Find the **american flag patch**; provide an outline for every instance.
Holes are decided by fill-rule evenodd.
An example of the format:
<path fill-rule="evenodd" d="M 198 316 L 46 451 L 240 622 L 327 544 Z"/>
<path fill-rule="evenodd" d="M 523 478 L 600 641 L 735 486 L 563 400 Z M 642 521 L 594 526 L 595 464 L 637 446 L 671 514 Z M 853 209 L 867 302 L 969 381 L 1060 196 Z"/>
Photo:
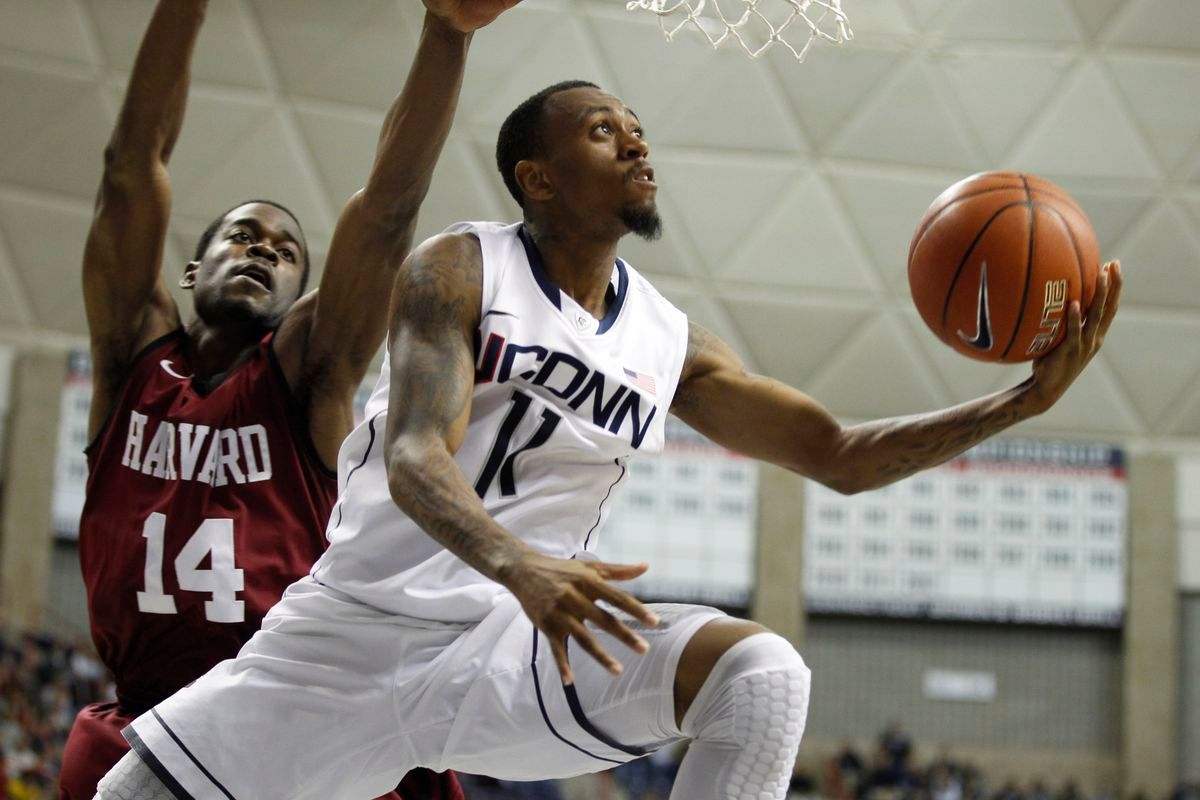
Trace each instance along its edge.
<path fill-rule="evenodd" d="M 627 368 L 623 368 L 624 373 L 627 377 L 633 386 L 646 392 L 652 395 L 656 395 L 656 384 L 653 376 L 634 371 Z"/>

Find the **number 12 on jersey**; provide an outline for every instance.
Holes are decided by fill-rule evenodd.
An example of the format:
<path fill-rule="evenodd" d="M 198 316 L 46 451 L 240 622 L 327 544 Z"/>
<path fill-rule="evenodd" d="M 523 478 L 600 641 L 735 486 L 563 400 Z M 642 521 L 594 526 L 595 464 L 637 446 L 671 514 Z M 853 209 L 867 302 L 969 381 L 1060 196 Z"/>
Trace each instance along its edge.
<path fill-rule="evenodd" d="M 180 551 L 173 563 L 180 590 L 209 593 L 212 598 L 204 602 L 205 616 L 208 621 L 222 623 L 239 623 L 245 620 L 245 602 L 237 599 L 237 592 L 244 590 L 244 570 L 235 567 L 233 519 L 210 519 L 204 520 Z M 144 613 L 159 614 L 178 614 L 174 597 L 163 590 L 163 569 L 166 516 L 155 511 L 145 520 L 142 534 L 147 542 L 146 560 L 144 572 L 145 590 L 137 592 L 138 610 Z M 198 566 L 209 553 L 211 557 L 210 569 L 202 569 Z"/>

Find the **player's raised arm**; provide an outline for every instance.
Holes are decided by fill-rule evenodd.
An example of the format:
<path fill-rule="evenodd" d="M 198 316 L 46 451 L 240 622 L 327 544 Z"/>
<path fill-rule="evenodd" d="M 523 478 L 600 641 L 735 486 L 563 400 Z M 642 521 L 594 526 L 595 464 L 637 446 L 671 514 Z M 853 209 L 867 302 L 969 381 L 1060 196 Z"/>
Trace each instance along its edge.
<path fill-rule="evenodd" d="M 628 594 L 607 582 L 640 576 L 646 566 L 624 566 L 543 556 L 494 521 L 453 458 L 468 427 L 475 370 L 473 339 L 480 315 L 482 260 L 478 239 L 468 235 L 443 235 L 421 245 L 403 264 L 395 281 L 389 339 L 391 378 L 385 449 L 389 488 L 395 503 L 434 539 L 486 577 L 505 585 L 515 594 L 533 623 L 548 636 L 565 683 L 573 681 L 566 654 L 566 639 L 571 636 L 611 672 L 619 674 L 621 665 L 601 647 L 583 623 L 589 620 L 642 654 L 647 643 L 595 603 L 601 599 L 651 625 L 657 624 L 652 614 Z"/>
<path fill-rule="evenodd" d="M 179 325 L 179 314 L 161 276 L 161 263 L 171 199 L 167 165 L 183 123 L 190 78 L 191 55 L 206 12 L 207 0 L 160 0 L 141 43 L 118 120 L 104 155 L 104 171 L 83 261 L 83 287 L 95 374 L 95 392 L 90 412 L 89 435 L 94 435 L 106 419 L 129 362 L 141 346 Z"/>
<path fill-rule="evenodd" d="M 774 379 L 750 374 L 730 347 L 694 323 L 690 328 L 688 354 L 671 411 L 697 430 L 730 449 L 790 469 L 846 494 L 877 488 L 953 458 L 983 440 L 1024 419 L 1040 414 L 1055 403 L 1097 352 L 1117 310 L 1122 282 L 1119 266 L 1111 264 L 1102 269 L 1096 298 L 1085 322 L 1076 302 L 1069 311 L 1067 339 L 1047 356 L 1035 362 L 1032 377 L 1018 386 L 938 412 L 881 420 L 843 428 L 824 407 L 803 393 Z M 886 393 L 886 382 L 878 390 Z"/>
<path fill-rule="evenodd" d="M 386 301 L 396 269 L 410 249 L 418 215 L 454 117 L 472 33 L 518 0 L 426 0 L 427 11 L 420 41 L 405 84 L 385 117 L 372 169 L 364 188 L 353 196 L 342 211 L 334 233 L 319 292 L 301 301 L 291 319 L 281 328 L 275 347 L 291 385 L 305 387 L 310 405 L 310 433 L 326 464 L 333 464 L 339 445 L 351 426 L 351 400 L 383 338 L 387 322 Z"/>

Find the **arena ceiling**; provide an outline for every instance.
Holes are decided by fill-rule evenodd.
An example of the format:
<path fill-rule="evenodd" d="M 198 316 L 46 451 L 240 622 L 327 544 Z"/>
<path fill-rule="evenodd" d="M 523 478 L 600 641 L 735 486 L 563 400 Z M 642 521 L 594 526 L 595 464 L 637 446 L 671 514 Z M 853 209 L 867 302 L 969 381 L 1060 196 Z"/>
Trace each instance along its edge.
<path fill-rule="evenodd" d="M 1028 370 L 976 364 L 952 352 L 925 330 L 909 301 L 904 260 L 912 230 L 925 206 L 944 186 L 973 171 L 1003 168 L 1040 173 L 1072 191 L 1093 219 L 1105 257 L 1122 259 L 1127 279 L 1125 302 L 1105 350 L 1057 408 L 1023 430 L 1157 444 L 1200 437 L 1200 52 L 1200 2 L 1182 0 L 844 0 L 858 37 L 842 49 L 818 47 L 800 67 L 779 52 L 754 63 L 733 49 L 715 53 L 690 38 L 666 44 L 652 20 L 625 11 L 622 0 L 530 0 L 477 37 L 455 129 L 421 217 L 424 235 L 462 218 L 515 218 L 490 157 L 497 125 L 511 107 L 538 88 L 562 78 L 590 78 L 622 96 L 646 123 L 668 232 L 659 244 L 629 243 L 625 254 L 685 311 L 732 343 L 754 367 L 809 391 L 847 420 L 916 412 L 956 402 L 1023 380 Z M 284 201 L 298 213 L 321 260 L 340 204 L 364 179 L 385 107 L 402 82 L 422 18 L 419 0 L 214 0 L 197 55 L 189 117 L 171 166 L 176 201 L 166 269 L 180 270 L 209 218 L 241 198 L 264 196 Z M 152 0 L 0 0 L 0 342 L 77 345 L 84 334 L 78 267 L 101 160 Z"/>

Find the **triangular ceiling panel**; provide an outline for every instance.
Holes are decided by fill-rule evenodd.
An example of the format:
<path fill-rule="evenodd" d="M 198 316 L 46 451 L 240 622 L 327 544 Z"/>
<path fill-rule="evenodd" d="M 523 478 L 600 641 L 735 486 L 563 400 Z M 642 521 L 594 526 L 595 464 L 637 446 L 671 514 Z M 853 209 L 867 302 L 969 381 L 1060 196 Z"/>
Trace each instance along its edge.
<path fill-rule="evenodd" d="M 671 156 L 656 157 L 656 179 L 659 183 L 660 202 L 664 194 L 684 218 L 679 221 L 691 235 L 704 262 L 713 273 L 717 272 L 762 222 L 791 184 L 799 178 L 800 166 L 780 159 L 733 158 L 718 162 L 714 160 L 699 161 Z"/>
<path fill-rule="evenodd" d="M 476 42 L 472 43 L 472 78 L 464 88 L 460 109 L 472 123 L 481 124 L 494 137 L 501 123 L 521 101 L 552 84 L 567 80 L 587 80 L 607 89 L 611 81 L 592 39 L 582 21 L 568 14 L 539 12 L 531 8 L 534 13 L 519 20 L 516 15 L 502 18 L 495 24 L 502 26 L 493 32 L 489 26 L 486 46 L 476 48 Z M 649 117 L 647 125 L 652 125 L 653 111 L 639 108 L 635 99 L 624 97 L 625 101 L 638 113 Z M 486 45 L 482 34 L 477 39 L 478 45 Z M 514 39 L 500 38 L 502 32 L 506 38 L 511 30 Z M 545 42 L 554 42 L 554 47 L 546 47 Z"/>
<path fill-rule="evenodd" d="M 25 292 L 23 286 L 19 285 L 20 276 L 15 268 L 16 263 L 10 256 L 4 237 L 0 234 L 0 325 L 19 327 L 23 328 L 35 322 L 27 303 L 23 300 Z M 0 397 L 0 404 L 4 403 L 7 398 Z"/>
<path fill-rule="evenodd" d="M 96 192 L 102 172 L 105 146 L 109 140 L 111 121 L 100 87 L 96 86 L 68 106 L 48 124 L 40 135 L 31 137 L 19 146 L 4 152 L 2 173 L 7 180 L 38 189 L 78 196 Z"/>
<path fill-rule="evenodd" d="M 303 13 L 297 12 L 297 0 L 260 0 L 252 7 L 277 67 L 283 87 L 291 94 L 384 109 L 400 91 L 416 44 L 416 32 L 409 30 L 396 3 L 385 0 L 361 0 L 351 3 L 327 3 L 316 0 L 303 0 Z"/>
<path fill-rule="evenodd" d="M 843 8 L 849 19 L 856 38 L 846 46 L 853 47 L 853 41 L 870 41 L 882 38 L 901 37 L 911 37 L 916 31 L 915 18 L 905 3 L 900 0 L 844 0 Z M 817 51 L 809 54 L 811 58 L 823 57 L 831 48 L 827 48 L 823 42 L 813 44 Z"/>
<path fill-rule="evenodd" d="M 194 79 L 253 89 L 263 89 L 269 85 L 262 61 L 255 54 L 263 48 L 239 5 L 231 0 L 211 2 L 206 15 L 205 26 L 198 41 L 193 68 Z M 106 0 L 88 0 L 90 19 L 94 21 L 96 34 L 108 66 L 126 73 L 131 69 L 141 38 L 155 6 L 150 0 L 126 0 L 117 4 Z M 288 20 L 282 19 L 278 23 L 286 25 Z"/>
<path fill-rule="evenodd" d="M 645 111 L 638 112 L 646 125 L 650 142 L 678 146 L 797 152 L 806 149 L 807 144 L 769 78 L 765 73 L 768 68 L 765 63 L 744 58 L 731 50 L 712 54 L 707 64 L 694 75 L 690 86 L 682 91 L 667 108 L 661 120 Z"/>
<path fill-rule="evenodd" d="M 698 36 L 678 36 L 668 43 L 656 24 L 650 19 L 628 13 L 612 16 L 597 14 L 589 17 L 588 23 L 599 45 L 599 51 L 614 79 L 614 85 L 603 87 L 622 98 L 639 116 L 645 126 L 652 146 L 668 142 L 662 136 L 670 125 L 674 106 L 686 102 L 684 96 L 690 93 L 694 96 L 701 74 L 733 65 L 738 54 L 724 51 L 715 52 Z M 718 110 L 728 98 L 719 98 Z M 540 87 L 529 87 L 531 93 Z"/>
<path fill-rule="evenodd" d="M 1088 36 L 1095 36 L 1113 17 L 1115 11 L 1123 5 L 1127 5 L 1127 0 L 1069 0 L 1070 5 L 1082 25 L 1085 32 Z"/>
<path fill-rule="evenodd" d="M 832 175 L 833 185 L 845 203 L 859 236 L 864 243 L 885 283 L 896 293 L 908 294 L 907 256 L 912 237 L 923 214 L 933 201 L 955 179 L 906 172 L 890 174 L 879 171 L 836 169 Z"/>
<path fill-rule="evenodd" d="M 953 12 L 962 0 L 905 0 L 906 4 L 911 8 L 920 27 L 924 30 L 940 30 L 940 21 Z"/>
<path fill-rule="evenodd" d="M 1134 58 L 1114 55 L 1110 62 L 1110 72 L 1118 88 L 1132 109 L 1142 131 L 1160 158 L 1168 173 L 1173 173 L 1184 159 L 1200 142 L 1200 103 L 1196 102 L 1195 91 L 1200 85 L 1200 60 L 1179 58 Z"/>
<path fill-rule="evenodd" d="M 953 88 L 956 97 L 991 162 L 996 163 L 1009 149 L 1015 140 L 1027 131 L 1031 120 L 1044 109 L 1046 100 L 1056 88 L 1066 72 L 1068 64 L 1060 55 L 1031 53 L 1025 51 L 972 49 L 965 46 L 953 51 L 935 64 L 946 83 Z"/>
<path fill-rule="evenodd" d="M 1064 42 L 1077 41 L 1081 33 L 1072 14 L 1059 0 L 1003 0 L 1003 2 L 965 2 L 948 15 L 940 29 L 945 31 L 951 39 L 980 40 L 1008 40 L 1022 42 Z"/>
<path fill-rule="evenodd" d="M 25 272 L 25 288 L 37 325 L 47 328 L 54 328 L 77 335 L 87 333 L 83 315 L 78 313 L 81 260 L 92 215 L 89 208 L 19 202 L 8 198 L 0 198 L 0 231 L 12 257 L 19 263 L 43 264 L 41 271 Z"/>
<path fill-rule="evenodd" d="M 308 148 L 313 153 L 322 181 L 335 205 L 339 207 L 365 184 L 373 163 L 384 114 L 364 111 L 354 114 L 336 111 L 323 107 L 301 107 L 296 110 L 296 117 Z M 452 152 L 447 158 L 456 157 Z"/>
<path fill-rule="evenodd" d="M 810 379 L 808 385 L 811 394 L 821 402 L 843 415 L 859 419 L 871 419 L 929 411 L 945 406 L 947 400 L 929 369 L 920 350 L 912 341 L 910 330 L 898 317 L 884 314 L 879 316 L 847 339 L 825 359 L 826 363 Z M 886 384 L 880 381 L 882 374 L 887 376 Z"/>
<path fill-rule="evenodd" d="M 906 53 L 899 49 L 884 50 L 872 48 L 855 43 L 839 48 L 826 48 L 799 66 L 790 58 L 772 58 L 769 62 L 779 77 L 779 83 L 790 97 L 792 106 L 810 137 L 815 151 L 824 153 L 834 149 L 836 132 L 867 95 L 877 89 L 886 77 L 893 72 Z"/>
<path fill-rule="evenodd" d="M 452 138 L 447 144 L 442 157 L 437 165 L 429 192 L 420 210 L 417 241 L 439 233 L 454 222 L 488 219 L 507 219 L 507 215 L 498 206 L 494 193 L 484 189 L 484 185 L 492 180 L 492 176 L 497 174 L 490 164 L 483 165 L 475 157 L 475 149 L 470 142 Z M 485 166 L 489 168 L 487 172 L 482 172 Z"/>
<path fill-rule="evenodd" d="M 1123 387 L 1149 428 L 1157 430 L 1165 413 L 1177 404 L 1182 392 L 1200 379 L 1200 320 L 1144 315 L 1130 309 L 1117 316 L 1104 342 L 1104 353 Z"/>
<path fill-rule="evenodd" d="M 176 209 L 194 208 L 188 202 L 189 195 L 209 179 L 273 114 L 271 106 L 262 100 L 245 98 L 228 92 L 215 92 L 210 91 L 193 91 L 189 104 L 188 116 L 169 164 Z M 207 220 L 244 197 L 231 192 L 224 195 L 216 208 L 196 208 Z M 260 197 L 268 191 L 264 188 L 245 197 Z"/>
<path fill-rule="evenodd" d="M 65 77 L 25 68 L 0 65 L 0 106 L 3 110 L 3 123 L 0 128 L 0 163 L 7 161 L 6 157 L 53 126 L 55 119 L 95 90 L 90 81 L 76 77 Z"/>
<path fill-rule="evenodd" d="M 1200 29 L 1200 5 L 1192 0 L 1144 0 L 1140 2 L 1131 2 L 1114 24 L 1107 41 L 1113 44 L 1172 49 L 1199 50 L 1200 42 L 1197 33 Z"/>
<path fill-rule="evenodd" d="M 1051 174 L 1102 176 L 1112 178 L 1155 178 L 1162 174 L 1131 115 L 1105 74 L 1096 64 L 1084 63 L 1076 74 L 1069 77 L 1063 89 L 1032 124 L 1026 138 L 1016 147 L 1012 161 L 1028 171 Z"/>
<path fill-rule="evenodd" d="M 1096 235 L 1100 247 L 1102 260 L 1119 257 L 1119 245 L 1132 226 L 1147 210 L 1154 199 L 1150 194 L 1133 189 L 1098 191 L 1074 187 L 1071 181 L 1064 181 L 1063 189 L 1068 189 L 1071 195 L 1085 211 Z"/>
<path fill-rule="evenodd" d="M 712 333 L 732 348 L 751 370 L 761 371 L 762 367 L 757 361 L 755 355 L 745 344 L 743 335 L 731 318 L 725 307 L 706 293 L 696 288 L 687 288 L 682 283 L 671 278 L 648 275 L 654 286 L 671 302 L 688 316 L 689 322 L 697 324 Z"/>
<path fill-rule="evenodd" d="M 1122 302 L 1194 309 L 1200 296 L 1200 244 L 1193 232 L 1195 224 L 1185 217 L 1182 209 L 1170 204 L 1163 204 L 1152 211 L 1122 243 L 1118 254 L 1121 258 L 1124 283 Z"/>
<path fill-rule="evenodd" d="M 830 357 L 837 348 L 862 325 L 875 315 L 872 309 L 862 306 L 836 306 L 806 302 L 802 304 L 767 298 L 734 297 L 725 300 L 724 304 L 749 347 L 754 360 L 762 373 L 806 392 L 809 379 Z"/>
<path fill-rule="evenodd" d="M 307 174 L 305 155 L 297 150 L 294 141 L 295 134 L 288 131 L 280 118 L 273 113 L 228 152 L 203 181 L 199 181 L 185 197 L 176 197 L 176 207 L 180 213 L 204 219 L 211 219 L 234 203 L 247 199 L 263 197 L 284 203 L 295 213 L 309 233 L 328 235 L 333 222 L 325 208 L 326 200 Z"/>
<path fill-rule="evenodd" d="M 735 256 L 717 267 L 715 274 L 724 279 L 738 279 L 747 283 L 854 291 L 871 291 L 879 288 L 880 281 L 869 263 L 869 258 L 846 218 L 839 199 L 826 186 L 825 180 L 815 175 L 810 175 L 799 180 L 746 240 Z"/>
<path fill-rule="evenodd" d="M 875 94 L 871 95 L 841 131 L 831 153 L 841 157 L 899 163 L 915 163 L 927 166 L 967 168 L 980 162 L 979 156 L 972 151 L 969 138 L 962 126 L 961 113 L 946 105 L 944 90 L 936 83 L 933 72 L 923 63 L 915 62 L 905 66 Z"/>
<path fill-rule="evenodd" d="M 1131 407 L 1121 387 L 1113 379 L 1101 353 L 1085 369 L 1055 405 L 1048 411 L 1021 424 L 1014 429 L 1015 434 L 1036 433 L 1044 435 L 1048 432 L 1058 431 L 1096 435 L 1132 434 L 1142 429 L 1142 422 L 1135 410 Z"/>
<path fill-rule="evenodd" d="M 20 52 L 43 55 L 67 61 L 91 64 L 95 63 L 95 55 L 88 41 L 86 23 L 75 4 L 65 2 L 11 3 L 4 3 L 4 24 L 0 26 L 0 47 Z"/>
<path fill-rule="evenodd" d="M 1194 385 L 1183 394 L 1183 402 L 1178 412 L 1174 414 L 1166 427 L 1166 432 L 1172 435 L 1195 437 L 1200 436 L 1200 385 Z"/>

